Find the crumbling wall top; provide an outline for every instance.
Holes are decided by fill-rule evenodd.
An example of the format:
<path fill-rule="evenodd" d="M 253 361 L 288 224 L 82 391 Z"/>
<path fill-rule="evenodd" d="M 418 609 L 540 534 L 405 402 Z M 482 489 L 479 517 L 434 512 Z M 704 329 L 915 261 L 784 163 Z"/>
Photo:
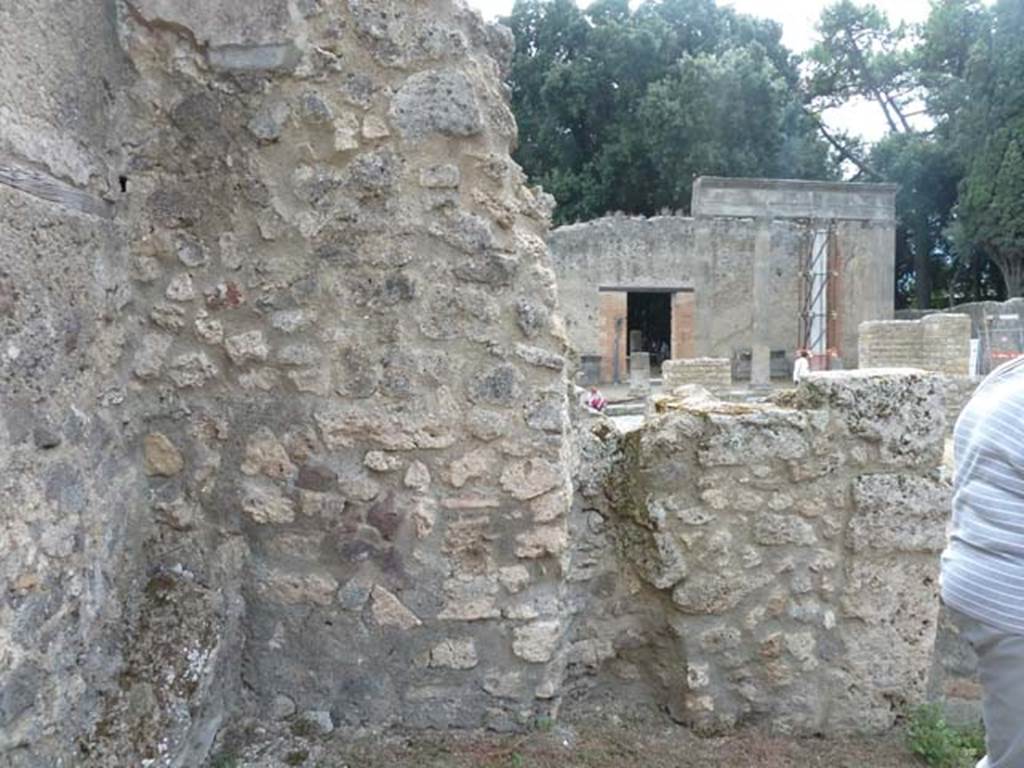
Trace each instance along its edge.
<path fill-rule="evenodd" d="M 821 219 L 846 219 L 871 221 L 892 224 L 895 219 L 895 197 L 898 185 L 839 182 L 825 182 L 779 179 L 749 179 L 714 177 L 705 176 L 694 180 L 691 210 L 695 217 L 712 217 L 716 216 Z"/>

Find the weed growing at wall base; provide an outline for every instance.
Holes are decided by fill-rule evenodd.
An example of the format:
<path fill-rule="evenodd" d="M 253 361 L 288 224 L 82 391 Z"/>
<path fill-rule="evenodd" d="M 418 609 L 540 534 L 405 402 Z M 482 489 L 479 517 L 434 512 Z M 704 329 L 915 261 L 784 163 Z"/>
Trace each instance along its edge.
<path fill-rule="evenodd" d="M 944 720 L 940 704 L 930 704 L 917 708 L 911 715 L 907 730 L 907 739 L 910 750 L 923 759 L 926 764 L 935 768 L 971 768 L 985 753 L 984 731 L 980 726 L 973 728 L 959 728 L 951 726 Z"/>

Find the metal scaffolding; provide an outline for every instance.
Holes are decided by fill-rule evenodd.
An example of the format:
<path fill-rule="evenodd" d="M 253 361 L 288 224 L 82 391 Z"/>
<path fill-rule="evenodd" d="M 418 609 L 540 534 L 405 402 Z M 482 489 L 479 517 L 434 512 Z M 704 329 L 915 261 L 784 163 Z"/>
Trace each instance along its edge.
<path fill-rule="evenodd" d="M 816 370 L 828 368 L 830 354 L 835 353 L 838 345 L 836 323 L 838 303 L 838 272 L 836 268 L 837 252 L 834 221 L 816 223 L 813 227 L 810 246 L 805 252 L 801 267 L 801 289 L 797 349 L 807 349 L 811 354 L 812 368 Z"/>

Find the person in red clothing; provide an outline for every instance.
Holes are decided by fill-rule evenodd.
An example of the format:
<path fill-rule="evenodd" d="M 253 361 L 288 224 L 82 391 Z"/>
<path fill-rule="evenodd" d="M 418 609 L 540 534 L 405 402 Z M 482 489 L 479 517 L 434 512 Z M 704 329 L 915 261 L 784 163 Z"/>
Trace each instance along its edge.
<path fill-rule="evenodd" d="M 607 405 L 607 401 L 599 391 L 597 388 L 592 386 L 586 401 L 587 408 L 602 413 Z"/>

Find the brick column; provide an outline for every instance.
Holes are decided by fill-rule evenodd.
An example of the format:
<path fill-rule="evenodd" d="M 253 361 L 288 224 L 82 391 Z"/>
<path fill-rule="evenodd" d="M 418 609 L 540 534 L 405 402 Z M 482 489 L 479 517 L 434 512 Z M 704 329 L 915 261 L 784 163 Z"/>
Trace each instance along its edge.
<path fill-rule="evenodd" d="M 679 291 L 672 294 L 671 343 L 671 359 L 677 359 L 691 358 L 696 356 L 696 293 Z"/>
<path fill-rule="evenodd" d="M 605 383 L 625 381 L 627 376 L 627 293 L 623 291 L 601 291 L 599 295 L 599 352 L 602 356 L 601 365 L 601 382 Z"/>

